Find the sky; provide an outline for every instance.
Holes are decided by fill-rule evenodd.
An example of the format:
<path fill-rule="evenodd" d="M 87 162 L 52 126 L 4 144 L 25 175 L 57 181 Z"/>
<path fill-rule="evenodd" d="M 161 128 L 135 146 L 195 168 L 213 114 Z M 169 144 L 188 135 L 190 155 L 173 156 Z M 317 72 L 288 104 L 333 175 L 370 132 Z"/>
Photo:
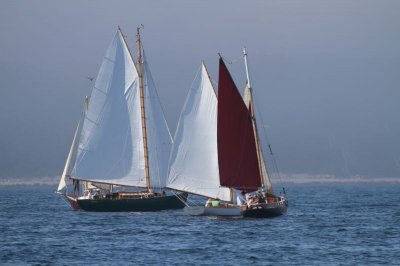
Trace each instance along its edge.
<path fill-rule="evenodd" d="M 171 132 L 175 132 L 176 124 L 188 90 L 203 59 L 217 83 L 218 52 L 225 58 L 239 88 L 244 89 L 245 75 L 242 54 L 243 46 L 247 49 L 252 86 L 254 90 L 262 127 L 267 132 L 280 172 L 293 174 L 330 175 L 346 178 L 355 176 L 384 177 L 400 177 L 400 12 L 400 0 L 367 0 L 239 1 L 235 0 L 205 1 L 21 1 L 1 0 L 0 8 L 0 179 L 19 177 L 26 178 L 61 175 L 85 96 L 90 94 L 93 84 L 87 77 L 96 77 L 103 56 L 119 24 L 124 32 L 132 50 L 136 56 L 135 30 L 138 25 L 143 24 L 142 39 L 146 53 Z"/>

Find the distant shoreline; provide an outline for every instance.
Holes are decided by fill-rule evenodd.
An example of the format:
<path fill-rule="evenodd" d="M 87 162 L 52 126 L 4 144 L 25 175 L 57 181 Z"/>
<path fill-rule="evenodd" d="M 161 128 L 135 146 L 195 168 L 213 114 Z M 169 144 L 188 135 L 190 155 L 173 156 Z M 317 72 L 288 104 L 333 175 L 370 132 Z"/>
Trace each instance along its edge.
<path fill-rule="evenodd" d="M 331 175 L 321 175 L 299 174 L 281 174 L 279 179 L 274 173 L 271 178 L 274 185 L 278 185 L 279 186 L 281 182 L 284 184 L 352 184 L 357 183 L 390 184 L 400 184 L 400 177 L 367 177 L 363 176 L 343 177 L 338 177 Z M 57 186 L 60 179 L 60 177 L 37 177 L 35 178 L 0 178 L 0 187 L 15 186 Z"/>

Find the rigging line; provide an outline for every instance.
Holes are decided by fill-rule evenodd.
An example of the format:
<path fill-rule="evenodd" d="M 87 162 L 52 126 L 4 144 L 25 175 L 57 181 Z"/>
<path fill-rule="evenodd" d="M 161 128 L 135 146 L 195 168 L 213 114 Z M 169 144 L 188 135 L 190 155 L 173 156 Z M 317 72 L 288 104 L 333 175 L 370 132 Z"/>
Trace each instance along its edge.
<path fill-rule="evenodd" d="M 275 169 L 277 173 L 280 182 L 284 193 L 286 197 L 286 195 L 283 184 L 278 167 L 278 166 L 271 148 L 269 139 L 268 138 L 264 124 L 263 118 L 260 112 L 258 108 L 256 91 L 253 88 L 249 87 L 253 92 L 254 96 L 252 99 L 254 102 L 253 106 L 254 106 L 255 111 L 254 115 L 256 116 L 257 113 L 261 115 L 257 115 L 260 119 L 262 124 L 263 129 L 262 131 L 264 135 L 266 142 L 267 140 L 268 147 L 270 151 L 272 161 L 272 165 Z M 264 149 L 263 147 L 264 143 L 260 139 L 261 143 L 261 147 L 260 147 L 262 154 Z M 268 176 L 268 168 L 264 161 L 265 169 Z M 246 54 L 242 54 L 243 57 L 246 61 Z M 246 88 L 249 84 L 249 79 L 246 83 Z"/>
<path fill-rule="evenodd" d="M 71 205 L 65 197 L 66 193 L 65 196 L 63 193 L 62 197 L 63 196 L 62 198 L 63 200 L 68 206 L 72 208 L 72 206 Z"/>
<path fill-rule="evenodd" d="M 69 172 L 69 174 L 76 172 L 76 169 L 81 160 L 78 160 L 78 156 L 79 150 L 81 150 L 79 156 L 80 154 L 81 159 L 83 158 L 86 152 L 85 150 L 79 147 L 81 142 L 82 136 L 82 131 L 85 125 L 85 121 L 87 117 L 87 111 L 85 107 L 81 114 L 81 116 L 79 122 L 80 127 L 79 127 L 77 143 L 75 145 L 73 159 L 73 163 L 74 163 L 72 168 Z M 84 153 L 84 154 L 81 153 L 85 152 Z"/>
<path fill-rule="evenodd" d="M 150 102 L 150 98 L 156 98 L 159 109 L 161 109 L 161 113 L 163 114 L 162 106 L 158 98 L 155 85 L 153 79 L 152 81 L 151 73 L 148 69 L 145 64 L 145 77 L 146 81 L 145 90 L 145 99 L 147 102 L 148 116 L 147 120 L 149 129 L 151 128 L 148 133 L 149 149 L 148 148 L 149 157 L 154 158 L 150 161 L 150 170 L 154 170 L 154 168 L 157 168 L 157 175 L 158 187 L 161 188 L 163 184 L 161 177 L 159 160 L 160 154 L 159 148 L 156 141 L 154 141 L 157 137 L 157 129 L 154 122 L 155 121 L 154 116 L 154 110 L 153 106 Z M 165 119 L 165 116 L 163 116 L 164 125 L 167 132 L 169 136 L 169 144 L 171 144 L 171 137 L 168 126 Z M 154 172 L 149 176 L 153 177 L 151 180 L 154 180 Z M 153 189 L 155 188 L 155 184 L 151 184 Z M 152 155 L 155 154 L 155 157 Z M 148 119 L 151 117 L 152 119 Z M 162 155 L 162 149 L 161 152 Z M 151 167 L 153 165 L 154 167 Z"/>
<path fill-rule="evenodd" d="M 183 203 L 188 207 L 189 207 L 189 206 L 185 200 L 184 199 L 184 198 L 179 195 L 177 194 L 179 193 L 173 192 L 174 195 Z"/>
<path fill-rule="evenodd" d="M 198 204 L 195 202 L 197 201 L 195 201 L 191 199 L 190 200 L 188 195 L 188 198 L 186 202 L 187 203 L 186 206 L 190 207 L 188 206 L 192 206 Z"/>
<path fill-rule="evenodd" d="M 151 181 L 153 181 L 155 176 L 155 172 L 157 172 L 158 186 L 159 188 L 162 187 L 160 173 L 159 163 L 158 148 L 156 142 L 154 141 L 156 138 L 156 129 L 154 124 L 153 112 L 151 104 L 147 104 L 148 118 L 148 123 L 147 123 L 149 130 L 151 127 L 151 131 L 150 129 L 147 134 L 148 142 L 150 144 L 148 148 L 149 159 L 151 159 L 149 164 L 151 173 L 150 176 Z M 150 184 L 153 189 L 156 188 L 155 184 L 152 183 L 154 182 L 150 182 Z M 148 86 L 146 86 L 148 92 L 150 93 Z M 154 169 L 155 168 L 158 170 L 153 172 Z M 152 167 L 150 166 L 154 165 L 154 168 Z M 149 119 L 150 117 L 153 118 L 153 119 Z M 155 156 L 152 155 L 155 154 Z"/>
<path fill-rule="evenodd" d="M 162 187 L 164 185 L 161 179 L 159 159 L 160 151 L 159 153 L 159 148 L 156 141 L 152 141 L 154 142 L 150 142 L 150 145 L 152 150 L 149 151 L 150 156 L 152 156 L 152 153 L 155 154 L 151 163 L 152 164 L 157 168 L 158 178 L 159 187 Z M 146 98 L 147 100 L 152 98 L 158 98 L 158 96 L 156 92 L 156 88 L 154 82 L 151 77 L 151 73 L 149 71 L 147 72 L 147 70 L 145 74 L 146 80 L 146 90 L 145 92 L 147 97 Z M 152 138 L 147 138 L 150 140 L 155 140 L 157 136 L 156 131 L 157 133 L 157 129 L 154 122 L 155 122 L 154 115 L 153 105 L 149 102 L 148 106 L 148 110 L 149 112 L 148 117 L 152 117 L 154 119 L 148 119 L 148 124 L 152 129 L 151 134 L 150 132 Z M 159 108 L 162 110 L 161 102 L 157 101 Z M 168 125 L 166 123 L 164 118 L 165 125 L 168 132 L 169 133 Z M 153 97 L 152 93 L 156 93 L 155 97 Z M 150 73 L 148 77 L 147 73 Z M 162 151 L 161 149 L 161 153 L 162 155 Z M 150 176 L 154 176 L 153 174 Z M 169 135 L 171 137 L 170 133 Z M 150 84 L 151 86 L 148 85 Z M 153 90 L 151 89 L 154 88 Z"/>
<path fill-rule="evenodd" d="M 141 49 L 143 49 L 144 64 L 146 71 L 147 72 L 149 73 L 148 78 L 151 82 L 153 84 L 155 95 L 156 93 L 156 99 L 159 104 L 160 108 L 162 112 L 164 123 L 166 126 L 166 127 L 171 140 L 172 138 L 168 125 L 168 124 L 165 118 L 165 114 L 163 106 L 160 100 L 160 98 L 158 94 L 157 88 L 153 79 L 152 76 L 149 66 L 148 61 L 147 63 L 147 58 L 145 54 L 144 48 Z M 142 43 L 142 47 L 143 47 L 143 41 Z"/>
<path fill-rule="evenodd" d="M 263 130 L 262 131 L 263 134 L 267 143 L 266 144 L 262 142 L 261 141 L 262 145 L 261 146 L 262 151 L 266 149 L 262 147 L 263 146 L 267 144 L 270 151 L 271 158 L 272 160 L 272 164 L 276 171 L 278 178 L 283 189 L 284 194 L 286 197 L 285 189 L 283 183 L 278 166 L 274 155 L 272 152 L 271 146 L 264 124 L 263 118 L 260 114 L 258 117 L 260 118 L 262 125 Z M 252 88 L 254 96 L 253 99 L 254 103 L 255 102 L 254 106 L 256 110 L 256 114 L 257 113 L 261 114 L 258 108 L 257 98 L 256 93 L 256 91 Z M 268 171 L 268 169 L 266 166 L 266 170 Z"/>

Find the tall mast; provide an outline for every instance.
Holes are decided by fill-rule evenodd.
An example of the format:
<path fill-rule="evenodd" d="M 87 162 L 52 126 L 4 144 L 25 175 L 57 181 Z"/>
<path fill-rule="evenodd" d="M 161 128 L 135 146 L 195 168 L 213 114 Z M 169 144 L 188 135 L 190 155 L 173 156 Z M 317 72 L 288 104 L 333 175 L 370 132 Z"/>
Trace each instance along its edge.
<path fill-rule="evenodd" d="M 145 107 L 143 77 L 143 65 L 142 52 L 140 35 L 140 31 L 141 27 L 137 27 L 137 33 L 138 55 L 138 72 L 139 76 L 140 94 L 141 113 L 142 127 L 143 142 L 144 150 L 145 165 L 146 183 L 147 191 L 150 191 L 150 182 L 149 167 L 148 154 L 147 135 L 146 120 Z"/>
<path fill-rule="evenodd" d="M 252 89 L 250 84 L 249 71 L 248 69 L 247 54 L 245 47 L 243 49 L 246 73 L 246 77 L 247 81 L 246 81 L 250 94 L 249 105 L 248 107 L 252 118 L 252 122 L 254 131 L 256 144 L 256 148 L 259 165 L 260 174 L 261 182 L 262 186 L 265 187 L 265 178 L 263 170 L 262 164 L 261 160 L 264 160 L 260 147 L 259 140 L 258 131 L 255 116 L 253 98 Z M 263 165 L 265 165 L 265 161 L 264 163 Z M 269 189 L 272 190 L 272 188 Z"/>

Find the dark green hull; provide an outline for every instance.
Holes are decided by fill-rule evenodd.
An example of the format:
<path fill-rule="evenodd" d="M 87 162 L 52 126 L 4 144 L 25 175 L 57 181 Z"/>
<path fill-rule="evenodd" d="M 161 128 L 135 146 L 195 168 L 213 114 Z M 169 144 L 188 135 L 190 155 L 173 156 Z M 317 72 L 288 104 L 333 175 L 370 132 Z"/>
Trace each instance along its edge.
<path fill-rule="evenodd" d="M 182 209 L 185 205 L 183 201 L 186 201 L 187 197 L 187 193 L 178 193 L 179 198 L 175 195 L 144 198 L 111 199 L 102 198 L 100 199 L 78 199 L 77 201 L 81 209 L 86 211 L 103 212 L 145 212 L 158 211 L 170 209 Z"/>

